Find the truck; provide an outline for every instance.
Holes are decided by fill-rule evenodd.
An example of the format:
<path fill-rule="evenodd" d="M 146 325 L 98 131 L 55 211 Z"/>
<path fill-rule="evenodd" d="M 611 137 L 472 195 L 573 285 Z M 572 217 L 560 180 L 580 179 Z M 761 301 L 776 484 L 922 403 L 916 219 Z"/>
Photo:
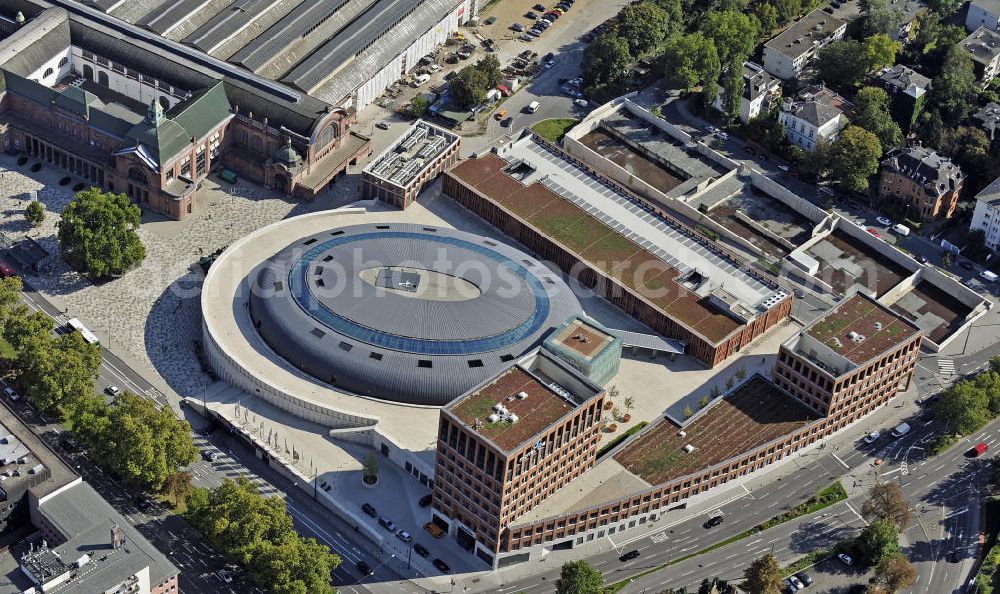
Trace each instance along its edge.
<path fill-rule="evenodd" d="M 910 231 L 909 227 L 900 223 L 896 223 L 892 228 L 894 232 L 904 237 L 909 235 Z"/>
<path fill-rule="evenodd" d="M 996 282 L 998 278 L 997 274 L 991 271 L 987 270 L 982 270 L 978 275 L 984 280 L 991 283 Z"/>
<path fill-rule="evenodd" d="M 529 113 L 536 113 L 540 106 L 540 104 L 538 101 L 533 101 L 526 106 L 526 111 Z"/>

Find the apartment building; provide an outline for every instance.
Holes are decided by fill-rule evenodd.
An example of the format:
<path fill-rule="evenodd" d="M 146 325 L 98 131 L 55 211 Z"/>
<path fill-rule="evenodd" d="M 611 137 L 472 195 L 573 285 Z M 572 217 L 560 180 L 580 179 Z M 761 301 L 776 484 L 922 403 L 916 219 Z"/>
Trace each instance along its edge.
<path fill-rule="evenodd" d="M 983 231 L 985 235 L 985 244 L 992 250 L 997 250 L 1000 245 L 1000 178 L 998 178 L 976 195 L 976 203 L 970 229 Z"/>
<path fill-rule="evenodd" d="M 781 33 L 764 44 L 764 69 L 774 76 L 784 80 L 797 78 L 807 64 L 819 51 L 830 43 L 843 38 L 846 31 L 846 22 L 817 8 L 791 25 Z"/>
<path fill-rule="evenodd" d="M 965 177 L 959 166 L 946 157 L 931 149 L 918 144 L 907 148 L 891 151 L 881 165 L 879 193 L 882 200 L 895 203 L 905 208 L 905 217 L 915 220 L 928 221 L 940 218 L 949 218 L 954 214 Z"/>

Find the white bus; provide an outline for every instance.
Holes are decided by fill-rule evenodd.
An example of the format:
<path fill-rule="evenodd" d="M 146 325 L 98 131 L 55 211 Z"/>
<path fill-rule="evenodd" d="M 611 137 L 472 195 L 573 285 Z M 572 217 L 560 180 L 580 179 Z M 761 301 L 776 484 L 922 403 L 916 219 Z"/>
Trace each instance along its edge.
<path fill-rule="evenodd" d="M 100 345 L 99 338 L 90 331 L 76 318 L 70 318 L 68 321 L 68 325 L 74 330 L 80 333 L 83 339 L 90 344 Z"/>

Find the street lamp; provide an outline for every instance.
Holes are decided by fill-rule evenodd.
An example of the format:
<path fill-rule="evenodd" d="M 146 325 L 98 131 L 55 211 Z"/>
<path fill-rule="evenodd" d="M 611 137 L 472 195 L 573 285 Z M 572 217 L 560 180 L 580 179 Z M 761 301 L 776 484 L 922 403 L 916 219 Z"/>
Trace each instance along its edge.
<path fill-rule="evenodd" d="M 373 576 L 378 569 L 384 565 L 390 560 L 395 558 L 395 554 L 391 554 L 390 557 L 379 564 L 366 575 L 362 577 L 359 581 L 359 583 L 369 576 Z"/>

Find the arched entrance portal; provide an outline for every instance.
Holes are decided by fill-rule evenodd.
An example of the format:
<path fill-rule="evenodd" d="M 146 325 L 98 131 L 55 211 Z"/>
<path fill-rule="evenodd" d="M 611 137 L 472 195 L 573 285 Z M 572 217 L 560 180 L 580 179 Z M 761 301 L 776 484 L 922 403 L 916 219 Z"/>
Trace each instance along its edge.
<path fill-rule="evenodd" d="M 89 65 L 84 65 L 83 70 L 83 77 L 89 81 L 94 81 L 94 73 L 93 68 Z"/>
<path fill-rule="evenodd" d="M 281 174 L 275 175 L 274 189 L 282 193 L 287 193 L 288 181 L 286 177 Z"/>

